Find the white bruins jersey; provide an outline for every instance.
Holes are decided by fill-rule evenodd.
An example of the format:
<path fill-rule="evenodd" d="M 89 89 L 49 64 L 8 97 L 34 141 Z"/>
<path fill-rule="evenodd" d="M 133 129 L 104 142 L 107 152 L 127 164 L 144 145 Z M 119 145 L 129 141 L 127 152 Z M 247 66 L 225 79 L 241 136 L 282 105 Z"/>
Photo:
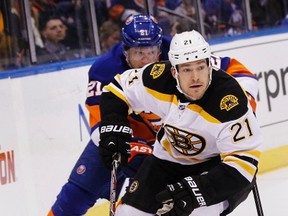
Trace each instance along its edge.
<path fill-rule="evenodd" d="M 117 113 L 120 115 L 127 115 L 129 109 L 138 112 L 152 112 L 161 117 L 163 122 L 154 145 L 154 155 L 159 158 L 177 163 L 188 165 L 200 163 L 206 161 L 215 156 L 220 155 L 222 159 L 223 163 L 238 170 L 247 180 L 251 182 L 257 170 L 258 161 L 260 156 L 260 147 L 262 143 L 262 139 L 259 126 L 250 106 L 245 93 L 236 80 L 223 71 L 213 69 L 211 83 L 203 97 L 199 100 L 191 102 L 184 97 L 176 88 L 176 81 L 170 72 L 171 64 L 167 62 L 159 62 L 148 65 L 141 69 L 132 69 L 116 76 L 112 83 L 105 87 L 101 103 L 101 114 L 102 120 L 110 113 Z"/>

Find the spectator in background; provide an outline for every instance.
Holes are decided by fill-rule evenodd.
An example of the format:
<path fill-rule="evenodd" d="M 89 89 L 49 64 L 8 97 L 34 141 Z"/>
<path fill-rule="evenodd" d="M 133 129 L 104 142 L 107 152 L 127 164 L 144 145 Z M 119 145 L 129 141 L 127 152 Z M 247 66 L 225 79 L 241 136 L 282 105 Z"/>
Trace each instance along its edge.
<path fill-rule="evenodd" d="M 81 34 L 82 30 L 82 26 L 80 21 L 81 17 L 79 17 L 80 13 L 80 11 L 82 8 L 82 4 L 80 0 L 60 0 L 56 5 L 56 12 L 59 16 L 67 28 L 67 30 L 66 31 L 68 35 L 73 35 L 73 37 L 66 37 L 64 42 L 62 43 L 64 44 L 72 49 L 80 49 L 80 45 L 81 41 L 83 43 L 84 42 L 79 40 L 81 39 L 82 41 Z"/>
<path fill-rule="evenodd" d="M 90 35 L 89 28 L 91 28 L 90 22 L 90 18 L 86 15 L 90 15 L 89 7 L 89 2 L 80 0 L 55 0 L 56 3 L 55 8 L 55 14 L 60 17 L 63 22 L 67 28 L 66 33 L 67 35 L 71 35 L 71 37 L 67 37 L 61 42 L 66 46 L 72 49 L 77 51 L 79 58 L 83 58 L 91 55 L 91 39 L 92 31 Z M 97 23 L 98 21 L 99 17 L 101 21 L 103 19 L 102 15 L 103 15 L 105 11 L 104 4 L 103 7 L 104 11 L 98 14 L 99 10 L 100 9 L 96 7 L 102 3 L 103 5 L 103 0 L 99 1 L 95 1 L 95 8 L 97 17 Z"/>
<path fill-rule="evenodd" d="M 239 1 L 235 2 L 234 0 L 203 0 L 202 2 L 202 6 L 205 12 L 204 21 L 211 27 L 208 29 L 206 34 L 217 35 L 223 34 L 224 35 L 228 29 L 229 24 L 229 20 L 232 14 L 233 14 L 234 8 L 240 4 Z"/>
<path fill-rule="evenodd" d="M 145 6 L 145 1 L 143 0 L 133 0 L 129 1 L 125 0 L 111 0 L 111 5 L 108 9 L 109 14 L 109 18 L 117 22 L 120 20 L 122 21 L 122 24 L 129 15 L 136 15 L 141 13 L 143 14 L 147 14 L 147 12 Z M 168 14 L 166 12 L 157 10 L 157 6 L 159 6 L 166 7 L 166 3 L 165 0 L 153 0 L 155 1 L 150 1 L 151 4 L 149 8 L 153 10 L 148 13 L 153 14 L 154 14 L 154 16 L 158 21 L 159 26 L 162 28 L 163 32 L 164 35 L 168 35 L 170 32 L 170 23 Z"/>
<path fill-rule="evenodd" d="M 180 31 L 181 32 L 182 27 L 179 25 L 184 25 L 183 29 L 186 29 L 186 31 L 191 30 L 197 26 L 190 28 L 189 26 L 194 24 L 190 22 L 196 21 L 194 23 L 197 23 L 195 18 L 196 12 L 194 3 L 190 0 L 165 0 L 165 8 L 166 8 L 171 11 L 172 14 L 178 14 L 175 16 L 168 16 L 166 15 L 169 20 L 169 33 L 172 37 L 176 32 L 179 32 L 179 31 L 176 31 L 176 28 L 180 28 Z M 190 18 L 188 19 L 178 18 L 183 16 L 186 16 Z M 166 30 L 164 32 L 167 34 Z M 161 12 L 161 7 L 160 10 Z"/>
<path fill-rule="evenodd" d="M 13 4 L 9 1 L 0 1 L 0 60 L 1 62 L 0 69 L 14 69 L 22 67 L 28 63 L 25 60 L 25 54 L 27 50 L 27 43 L 26 38 L 22 36 L 23 28 L 23 19 L 19 6 L 19 2 L 13 2 Z"/>
<path fill-rule="evenodd" d="M 2 15 L 1 6 L 0 8 L 0 32 L 1 34 L 4 30 L 4 22 L 3 13 Z"/>
<path fill-rule="evenodd" d="M 130 15 L 136 15 L 141 13 L 145 13 L 145 8 L 144 1 L 139 1 L 131 0 L 133 1 L 117 0 L 113 0 L 111 1 L 111 5 L 108 9 L 109 14 L 109 18 L 117 22 L 118 20 L 122 20 L 120 21 L 124 22 L 126 18 Z"/>
<path fill-rule="evenodd" d="M 41 26 L 39 25 L 42 23 L 47 19 L 47 17 L 55 16 L 56 14 L 56 3 L 53 1 L 55 0 L 29 0 L 31 8 L 31 21 L 33 34 L 34 36 L 35 44 L 38 49 L 40 48 L 44 48 L 44 44 L 40 31 Z"/>
<path fill-rule="evenodd" d="M 168 9 L 175 10 L 176 13 L 185 15 L 191 17 L 195 16 L 196 10 L 195 12 L 195 8 L 193 4 L 194 1 L 188 0 L 165 0 L 166 4 L 166 6 Z M 169 8 L 171 4 L 172 1 L 176 3 L 177 1 L 178 3 L 174 9 L 173 8 Z"/>
<path fill-rule="evenodd" d="M 109 19 L 108 7 L 110 7 L 107 2 L 109 1 L 103 0 L 94 0 L 94 5 L 95 5 L 97 21 L 97 25 L 100 26 L 107 20 Z"/>
<path fill-rule="evenodd" d="M 286 14 L 284 12 L 284 8 L 283 1 L 275 0 L 266 0 L 264 4 L 265 4 L 266 10 L 266 15 L 265 13 L 266 21 L 271 27 L 276 26 L 279 21 L 284 18 Z"/>
<path fill-rule="evenodd" d="M 241 8 L 234 3 L 232 1 L 231 6 L 233 9 L 233 13 L 232 13 L 228 22 L 229 30 L 228 28 L 227 35 L 229 36 L 238 35 L 243 33 L 245 28 L 244 27 L 244 23 L 243 14 Z"/>
<path fill-rule="evenodd" d="M 110 20 L 106 21 L 105 21 L 100 28 L 100 36 L 101 50 L 102 54 L 103 54 L 110 50 L 112 47 L 113 46 L 120 41 L 121 37 L 120 30 L 120 26 L 116 23 Z"/>
<path fill-rule="evenodd" d="M 73 35 L 73 37 L 65 38 L 65 41 L 62 41 L 63 44 L 72 48 L 79 48 L 79 40 L 77 28 L 82 26 L 78 25 L 76 18 L 77 18 L 76 14 L 80 9 L 82 5 L 80 0 L 30 0 L 31 4 L 31 14 L 34 19 L 35 27 L 40 28 L 41 23 L 44 23 L 50 17 L 54 17 L 58 16 L 66 26 L 66 31 L 68 35 Z M 38 42 L 35 44 L 41 47 L 39 40 L 37 37 L 34 38 L 38 40 Z"/>
<path fill-rule="evenodd" d="M 266 25 L 266 17 L 265 19 L 266 13 L 265 8 L 263 4 L 258 0 L 250 0 L 250 6 L 252 18 L 252 24 L 254 29 L 257 30 L 265 27 Z"/>
<path fill-rule="evenodd" d="M 4 69 L 4 65 L 3 62 L 5 58 L 5 46 L 6 44 L 4 38 L 5 37 L 4 30 L 4 21 L 2 12 L 0 9 L 0 61 L 1 59 L 0 64 L 0 70 L 3 70 Z"/>
<path fill-rule="evenodd" d="M 35 26 L 38 28 L 40 28 L 40 24 L 46 21 L 48 17 L 55 16 L 56 14 L 56 4 L 54 0 L 30 0 L 31 10 L 31 14 L 34 18 L 35 20 Z"/>
<path fill-rule="evenodd" d="M 263 29 L 271 27 L 276 26 L 278 25 L 280 20 L 284 18 L 286 14 L 285 13 L 285 5 L 287 1 L 269 0 L 264 0 L 266 1 L 260 0 L 250 0 L 250 6 L 251 10 L 254 29 Z"/>
<path fill-rule="evenodd" d="M 190 31 L 194 29 L 196 29 L 196 27 L 197 27 L 195 23 L 190 22 L 183 18 L 178 18 L 178 20 L 177 18 L 173 24 L 172 24 L 171 28 L 171 32 L 170 34 L 172 38 L 176 33 L 180 33 L 186 31 Z"/>
<path fill-rule="evenodd" d="M 53 17 L 49 17 L 46 21 L 44 21 L 43 25 L 40 25 L 40 31 L 43 38 L 44 43 L 44 47 L 42 48 L 37 47 L 38 63 L 51 63 L 56 62 L 63 61 L 75 58 L 76 56 L 73 55 L 70 49 L 71 48 L 66 46 L 61 42 L 65 39 L 66 35 L 67 28 L 63 22 L 60 18 L 61 17 L 54 16 Z"/>

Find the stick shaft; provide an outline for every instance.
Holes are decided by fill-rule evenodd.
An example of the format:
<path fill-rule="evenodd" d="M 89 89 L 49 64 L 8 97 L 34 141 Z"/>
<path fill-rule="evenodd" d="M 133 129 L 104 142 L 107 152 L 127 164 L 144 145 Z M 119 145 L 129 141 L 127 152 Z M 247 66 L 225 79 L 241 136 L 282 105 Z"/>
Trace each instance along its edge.
<path fill-rule="evenodd" d="M 116 199 L 117 181 L 117 169 L 120 163 L 120 154 L 118 154 L 113 157 L 112 166 L 111 175 L 110 192 L 110 216 L 114 216 L 115 215 L 116 207 Z"/>
<path fill-rule="evenodd" d="M 252 190 L 253 192 L 254 199 L 258 215 L 259 216 L 264 216 L 263 210 L 261 202 L 259 193 L 258 188 L 256 182 L 255 183 Z"/>

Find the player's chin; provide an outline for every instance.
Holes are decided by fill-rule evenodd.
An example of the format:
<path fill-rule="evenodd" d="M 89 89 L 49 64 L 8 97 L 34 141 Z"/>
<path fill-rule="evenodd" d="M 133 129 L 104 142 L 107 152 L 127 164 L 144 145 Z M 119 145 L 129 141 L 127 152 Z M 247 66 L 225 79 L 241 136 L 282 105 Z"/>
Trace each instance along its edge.
<path fill-rule="evenodd" d="M 203 94 L 203 92 L 202 91 L 194 90 L 189 90 L 187 95 L 193 100 L 198 100 L 202 98 Z"/>

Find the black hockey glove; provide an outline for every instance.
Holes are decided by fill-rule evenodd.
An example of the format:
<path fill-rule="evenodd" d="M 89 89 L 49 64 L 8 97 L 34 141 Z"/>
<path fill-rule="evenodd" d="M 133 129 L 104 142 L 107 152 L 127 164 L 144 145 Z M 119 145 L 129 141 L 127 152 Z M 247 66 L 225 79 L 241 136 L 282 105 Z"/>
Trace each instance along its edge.
<path fill-rule="evenodd" d="M 132 130 L 128 122 L 117 122 L 119 123 L 112 122 L 114 123 L 106 122 L 101 122 L 101 125 L 99 129 L 100 133 L 100 143 L 99 141 L 100 154 L 105 165 L 110 169 L 112 169 L 112 165 L 113 157 L 118 153 L 122 154 L 121 155 L 121 164 L 125 166 L 127 164 L 129 156 L 130 156 L 130 143 L 132 132 Z"/>
<path fill-rule="evenodd" d="M 189 216 L 194 209 L 202 206 L 206 206 L 205 200 L 197 184 L 197 180 L 193 180 L 194 177 L 187 176 L 180 182 L 166 186 L 166 189 L 157 194 L 156 197 L 157 200 L 163 203 L 162 208 L 158 209 L 156 215 L 161 216 Z"/>

